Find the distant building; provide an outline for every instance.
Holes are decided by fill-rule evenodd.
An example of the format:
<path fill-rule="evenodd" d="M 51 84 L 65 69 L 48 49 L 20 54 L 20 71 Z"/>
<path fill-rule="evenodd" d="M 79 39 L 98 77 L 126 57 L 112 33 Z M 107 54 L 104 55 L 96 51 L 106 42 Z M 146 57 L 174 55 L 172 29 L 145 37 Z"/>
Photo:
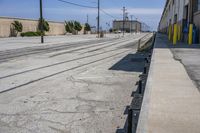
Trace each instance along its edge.
<path fill-rule="evenodd" d="M 123 20 L 114 20 L 113 23 L 113 30 L 121 31 L 125 30 L 124 31 L 128 32 L 132 31 L 130 32 L 140 32 L 142 28 L 142 26 L 141 22 L 133 20 L 125 20 L 124 23 L 124 30 L 123 27 Z"/>

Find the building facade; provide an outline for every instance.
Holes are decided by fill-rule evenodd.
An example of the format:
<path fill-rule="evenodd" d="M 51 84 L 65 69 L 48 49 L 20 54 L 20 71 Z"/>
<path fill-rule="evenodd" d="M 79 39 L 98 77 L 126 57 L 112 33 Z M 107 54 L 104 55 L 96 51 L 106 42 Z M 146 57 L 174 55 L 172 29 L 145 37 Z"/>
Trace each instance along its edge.
<path fill-rule="evenodd" d="M 165 8 L 164 9 L 159 26 L 158 30 L 163 33 L 169 34 L 168 35 L 170 40 L 177 39 L 178 41 L 182 41 L 190 43 L 198 43 L 199 41 L 200 17 L 200 0 L 166 0 Z"/>
<path fill-rule="evenodd" d="M 113 23 L 113 30 L 121 31 L 125 30 L 123 31 L 130 32 L 140 32 L 142 27 L 140 22 L 133 20 L 124 20 L 126 21 L 120 20 L 114 20 Z M 124 24 L 124 28 L 123 26 Z"/>

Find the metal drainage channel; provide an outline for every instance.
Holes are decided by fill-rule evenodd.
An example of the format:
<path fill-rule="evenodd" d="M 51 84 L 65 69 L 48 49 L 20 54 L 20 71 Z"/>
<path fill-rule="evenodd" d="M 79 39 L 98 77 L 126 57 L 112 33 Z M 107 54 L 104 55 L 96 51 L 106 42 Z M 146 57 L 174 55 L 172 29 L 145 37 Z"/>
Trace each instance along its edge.
<path fill-rule="evenodd" d="M 152 55 L 153 49 L 152 47 L 148 52 L 148 54 L 146 58 L 145 59 L 145 65 L 144 69 L 143 74 L 139 75 L 140 79 L 138 82 L 138 88 L 136 92 L 134 93 L 132 102 L 128 110 L 128 126 L 127 133 L 136 133 L 137 127 L 139 116 L 141 109 L 143 98 L 145 90 L 148 74 L 149 69 Z M 154 37 L 152 43 L 154 44 Z"/>

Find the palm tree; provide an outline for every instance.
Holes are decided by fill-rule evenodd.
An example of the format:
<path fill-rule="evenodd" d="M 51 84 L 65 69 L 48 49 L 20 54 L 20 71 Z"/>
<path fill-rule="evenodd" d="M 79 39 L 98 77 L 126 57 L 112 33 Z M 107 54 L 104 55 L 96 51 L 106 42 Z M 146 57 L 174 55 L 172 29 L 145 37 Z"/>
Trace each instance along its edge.
<path fill-rule="evenodd" d="M 22 32 L 23 31 L 23 27 L 22 23 L 18 21 L 14 21 L 12 24 L 15 32 L 16 32 L 16 37 L 18 34 L 18 32 Z"/>

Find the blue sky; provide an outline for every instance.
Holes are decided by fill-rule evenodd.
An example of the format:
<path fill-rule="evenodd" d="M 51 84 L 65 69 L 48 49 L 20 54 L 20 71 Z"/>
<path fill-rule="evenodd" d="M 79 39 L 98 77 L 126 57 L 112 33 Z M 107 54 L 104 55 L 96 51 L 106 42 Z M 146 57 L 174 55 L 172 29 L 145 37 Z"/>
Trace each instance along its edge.
<path fill-rule="evenodd" d="M 100 0 L 101 2 L 101 8 L 105 11 L 113 16 L 117 19 L 121 19 L 122 17 L 122 7 L 125 6 L 129 15 L 133 15 L 137 17 L 139 20 L 144 22 L 147 24 L 154 30 L 157 28 L 160 17 L 162 13 L 165 2 L 165 0 Z M 71 20 L 77 20 L 83 23 L 85 23 L 87 19 L 87 13 L 89 17 L 89 23 L 92 25 L 96 25 L 96 21 L 97 11 L 98 10 L 94 9 L 83 8 L 67 4 L 60 2 L 57 0 L 43 0 L 44 14 L 44 18 L 48 20 L 58 21 Z M 0 0 L 0 16 L 18 17 L 23 18 L 38 19 L 39 17 L 39 0 Z M 105 28 L 109 28 L 105 24 L 108 23 L 112 24 L 112 20 L 114 20 L 115 19 L 111 17 L 106 15 L 102 12 L 101 13 L 101 26 Z M 68 1 L 81 4 L 84 5 L 92 6 L 96 6 L 97 4 L 97 0 L 66 0 Z"/>

